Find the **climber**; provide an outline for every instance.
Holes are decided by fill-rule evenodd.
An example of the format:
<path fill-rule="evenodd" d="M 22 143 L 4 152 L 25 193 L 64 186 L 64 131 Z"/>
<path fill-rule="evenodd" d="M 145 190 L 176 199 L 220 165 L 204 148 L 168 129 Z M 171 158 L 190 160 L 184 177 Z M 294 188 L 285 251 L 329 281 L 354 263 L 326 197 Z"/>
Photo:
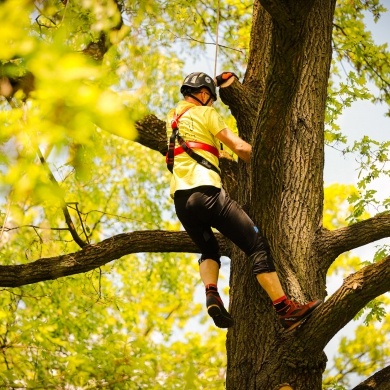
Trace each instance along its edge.
<path fill-rule="evenodd" d="M 218 243 L 212 229 L 216 229 L 245 252 L 253 264 L 252 270 L 259 283 L 271 299 L 282 326 L 288 330 L 292 330 L 311 314 L 322 302 L 318 299 L 303 305 L 288 299 L 283 290 L 274 266 L 274 262 L 267 242 L 251 219 L 235 201 L 229 198 L 222 187 L 219 166 L 219 147 L 221 142 L 232 150 L 239 158 L 249 164 L 251 157 L 251 146 L 231 131 L 212 105 L 217 99 L 216 89 L 232 77 L 237 77 L 233 72 L 224 72 L 216 77 L 215 81 L 204 72 L 194 72 L 186 77 L 180 90 L 184 98 L 167 116 L 167 131 L 169 142 L 167 157 L 167 165 L 172 174 L 170 186 L 170 193 L 174 201 L 176 213 L 187 233 L 200 250 L 199 269 L 201 278 L 206 290 L 206 304 L 208 313 L 217 327 L 226 328 L 233 326 L 234 320 L 225 308 L 217 288 L 220 264 L 220 252 Z"/>

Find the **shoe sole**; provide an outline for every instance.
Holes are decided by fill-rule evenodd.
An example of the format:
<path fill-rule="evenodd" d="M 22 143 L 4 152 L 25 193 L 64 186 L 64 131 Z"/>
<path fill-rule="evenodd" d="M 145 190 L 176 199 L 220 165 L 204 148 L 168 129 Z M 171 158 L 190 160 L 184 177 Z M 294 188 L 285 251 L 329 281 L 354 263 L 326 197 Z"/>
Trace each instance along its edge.
<path fill-rule="evenodd" d="M 230 317 L 225 316 L 218 305 L 211 305 L 207 307 L 208 314 L 209 314 L 212 318 L 216 326 L 220 328 L 228 328 L 234 325 L 234 320 Z"/>
<path fill-rule="evenodd" d="M 323 302 L 321 301 L 320 301 L 317 306 L 314 307 L 312 311 L 311 311 L 304 317 L 299 321 L 295 323 L 291 326 L 289 328 L 285 329 L 285 333 L 288 333 L 295 329 L 296 329 L 303 325 L 314 312 L 321 306 Z"/>

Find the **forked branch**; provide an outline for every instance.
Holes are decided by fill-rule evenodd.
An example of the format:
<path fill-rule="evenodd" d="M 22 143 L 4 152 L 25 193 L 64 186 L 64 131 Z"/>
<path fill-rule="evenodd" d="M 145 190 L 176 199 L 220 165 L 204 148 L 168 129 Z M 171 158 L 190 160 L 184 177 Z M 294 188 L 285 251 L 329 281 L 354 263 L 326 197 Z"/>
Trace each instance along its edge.
<path fill-rule="evenodd" d="M 311 324 L 309 332 L 314 331 L 309 335 L 313 339 L 311 345 L 317 349 L 325 347 L 335 334 L 354 318 L 359 311 L 373 299 L 389 291 L 390 291 L 390 256 L 387 257 L 378 262 L 365 267 L 357 272 L 348 276 L 344 281 L 342 285 L 311 318 L 308 323 Z"/>

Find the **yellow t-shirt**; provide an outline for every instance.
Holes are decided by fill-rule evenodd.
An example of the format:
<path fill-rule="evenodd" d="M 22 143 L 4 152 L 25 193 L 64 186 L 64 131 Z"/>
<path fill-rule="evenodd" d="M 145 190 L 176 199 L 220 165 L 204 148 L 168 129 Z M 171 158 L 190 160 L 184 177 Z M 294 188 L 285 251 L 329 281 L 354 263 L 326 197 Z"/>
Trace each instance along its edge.
<path fill-rule="evenodd" d="M 198 106 L 183 100 L 179 102 L 176 108 L 171 110 L 167 116 L 167 129 L 168 141 L 172 133 L 171 122 L 175 112 L 179 115 L 189 107 L 192 107 L 182 115 L 179 120 L 179 133 L 185 141 L 191 141 L 204 143 L 213 146 L 219 150 L 220 148 L 220 141 L 214 136 L 227 127 L 222 118 L 213 107 L 207 106 Z M 173 173 L 170 185 L 170 191 L 171 197 L 178 190 L 189 189 L 204 185 L 210 185 L 218 188 L 222 188 L 220 176 L 215 172 L 204 167 L 184 152 L 174 157 L 174 164 Z M 195 152 L 209 161 L 209 162 L 218 167 L 219 163 L 218 158 L 211 153 L 201 149 L 194 149 Z M 179 146 L 176 140 L 176 147 Z"/>

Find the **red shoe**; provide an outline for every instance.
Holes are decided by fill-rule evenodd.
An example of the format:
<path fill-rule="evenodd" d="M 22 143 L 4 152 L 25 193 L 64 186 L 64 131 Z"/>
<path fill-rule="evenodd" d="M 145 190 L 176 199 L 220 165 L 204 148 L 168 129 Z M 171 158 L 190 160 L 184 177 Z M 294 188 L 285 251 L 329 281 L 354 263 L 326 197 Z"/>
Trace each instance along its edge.
<path fill-rule="evenodd" d="M 288 307 L 278 312 L 279 319 L 283 327 L 289 332 L 297 327 L 312 314 L 314 310 L 322 304 L 322 300 L 315 300 L 306 304 L 302 305 L 293 301 L 288 300 Z"/>
<path fill-rule="evenodd" d="M 216 326 L 220 328 L 228 328 L 234 325 L 233 319 L 230 315 L 226 310 L 220 297 L 219 294 L 211 293 L 206 293 L 206 304 L 208 313 L 212 318 Z"/>

